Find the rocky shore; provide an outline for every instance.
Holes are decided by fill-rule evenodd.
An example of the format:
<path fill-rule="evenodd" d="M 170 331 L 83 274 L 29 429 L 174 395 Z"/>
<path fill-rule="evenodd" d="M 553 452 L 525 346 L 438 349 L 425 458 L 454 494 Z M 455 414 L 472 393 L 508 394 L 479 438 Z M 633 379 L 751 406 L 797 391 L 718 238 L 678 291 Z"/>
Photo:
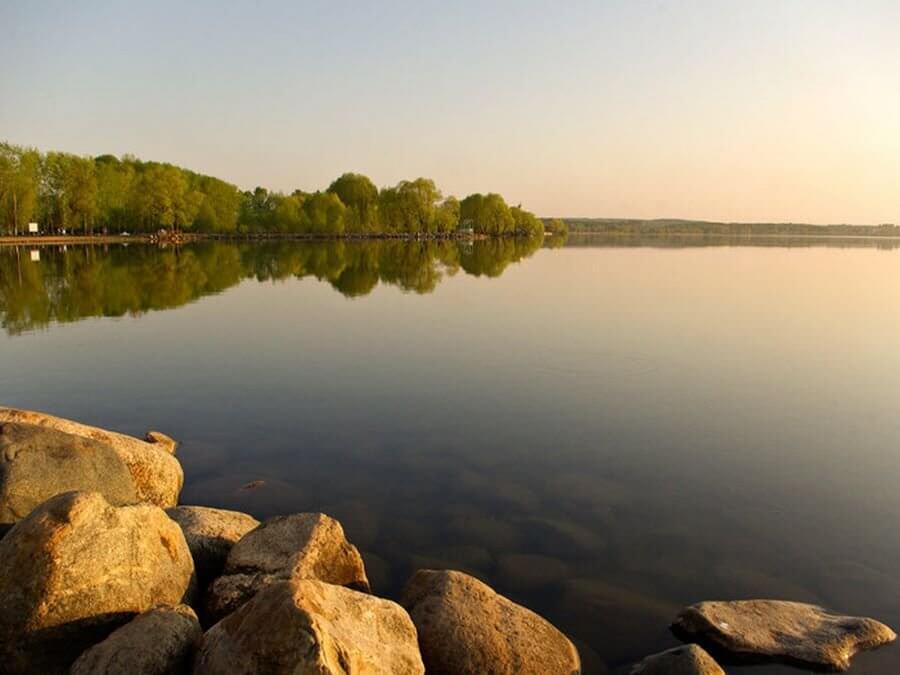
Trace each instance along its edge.
<path fill-rule="evenodd" d="M 175 455 L 176 441 L 155 431 L 143 440 L 39 413 L 0 407 L 0 647 L 0 673 L 218 674 L 231 673 L 537 674 L 560 675 L 606 671 L 602 663 L 583 664 L 575 644 L 543 617 L 499 594 L 477 578 L 456 570 L 420 569 L 414 573 L 397 599 L 374 597 L 362 557 L 337 520 L 324 513 L 285 514 L 260 522 L 245 513 L 178 503 L 185 476 Z M 640 675 L 722 674 L 721 662 L 773 660 L 820 670 L 846 671 L 855 653 L 895 641 L 894 631 L 873 619 L 838 615 L 815 605 L 775 600 L 700 601 L 673 617 L 672 631 L 687 644 L 646 658 L 622 671 Z M 514 561 L 529 566 L 533 560 Z"/>

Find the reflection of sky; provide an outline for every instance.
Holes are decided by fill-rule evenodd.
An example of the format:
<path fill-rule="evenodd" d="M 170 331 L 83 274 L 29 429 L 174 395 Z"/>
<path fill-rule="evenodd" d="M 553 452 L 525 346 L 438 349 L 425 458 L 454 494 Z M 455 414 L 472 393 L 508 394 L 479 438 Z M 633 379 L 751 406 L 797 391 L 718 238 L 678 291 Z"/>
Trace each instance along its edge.
<path fill-rule="evenodd" d="M 180 455 L 189 475 L 185 498 L 216 499 L 230 471 L 242 480 L 260 476 L 295 487 L 296 509 L 358 498 L 388 521 L 370 547 L 398 569 L 402 546 L 424 550 L 438 546 L 427 533 L 408 534 L 416 518 L 460 541 L 447 504 L 465 505 L 513 526 L 535 515 L 569 520 L 600 533 L 610 546 L 598 559 L 586 553 L 570 562 L 583 575 L 600 574 L 679 603 L 701 599 L 697 594 L 797 594 L 795 588 L 845 611 L 866 611 L 900 624 L 900 606 L 877 574 L 892 573 L 900 551 L 894 516 L 900 511 L 897 394 L 900 389 L 900 250 L 730 247 L 726 248 L 544 250 L 493 280 L 456 274 L 429 295 L 406 294 L 382 284 L 366 297 L 349 300 L 315 279 L 264 284 L 252 281 L 178 309 L 122 319 L 90 319 L 0 341 L 3 403 L 45 410 L 138 433 L 152 426 L 186 441 Z M 845 585 L 822 570 L 832 565 L 864 565 L 866 581 Z M 663 558 L 711 566 L 676 579 L 678 569 L 653 567 L 661 545 Z M 553 596 L 520 596 L 566 622 Z M 728 576 L 737 559 L 745 566 L 739 579 Z M 231 491 L 221 502 L 241 505 Z"/>

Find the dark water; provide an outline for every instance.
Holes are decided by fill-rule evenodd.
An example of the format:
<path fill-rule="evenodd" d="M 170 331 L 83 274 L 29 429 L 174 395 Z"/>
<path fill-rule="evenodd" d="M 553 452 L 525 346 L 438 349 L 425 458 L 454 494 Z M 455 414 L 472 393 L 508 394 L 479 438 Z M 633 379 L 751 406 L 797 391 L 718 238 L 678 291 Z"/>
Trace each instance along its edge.
<path fill-rule="evenodd" d="M 0 248 L 0 403 L 50 412 L 137 434 L 154 427 L 179 439 L 187 479 L 182 501 L 247 510 L 259 517 L 299 510 L 323 510 L 340 518 L 365 557 L 376 591 L 393 596 L 414 567 L 450 566 L 472 571 L 511 597 L 541 612 L 578 641 L 587 665 L 603 660 L 613 669 L 675 643 L 666 627 L 682 605 L 700 600 L 767 597 L 812 601 L 900 626 L 900 533 L 900 247 L 885 241 L 605 239 L 594 236 L 554 250 L 510 242 L 458 244 L 206 244 L 165 251 L 148 247 L 41 249 L 38 262 L 24 249 Z M 900 649 L 892 647 L 856 658 L 852 673 L 900 673 Z M 778 667 L 751 667 L 733 672 L 794 672 Z M 266 481 L 261 489 L 240 489 L 254 479 Z"/>

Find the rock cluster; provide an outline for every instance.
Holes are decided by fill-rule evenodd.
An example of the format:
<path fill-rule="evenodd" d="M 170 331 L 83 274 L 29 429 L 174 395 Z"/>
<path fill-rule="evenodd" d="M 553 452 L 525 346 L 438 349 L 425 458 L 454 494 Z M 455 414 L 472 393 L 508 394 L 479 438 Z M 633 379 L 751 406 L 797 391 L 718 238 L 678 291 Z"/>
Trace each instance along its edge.
<path fill-rule="evenodd" d="M 473 576 L 454 570 L 418 569 L 408 581 L 398 603 L 372 596 L 363 558 L 338 521 L 322 513 L 297 513 L 260 521 L 240 512 L 177 504 L 183 478 L 173 439 L 154 431 L 142 440 L 42 414 L 0 407 L 0 535 L 0 673 L 211 674 L 277 673 L 437 675 L 518 674 L 576 675 L 582 672 L 607 672 L 602 660 L 615 653 L 630 654 L 618 662 L 632 663 L 634 645 L 617 645 L 631 624 L 615 608 L 623 591 L 600 583 L 566 579 L 570 566 L 538 553 L 502 555 L 498 569 L 512 588 L 531 589 L 560 584 L 568 614 L 584 618 L 593 643 L 614 642 L 609 650 L 578 647 L 546 619 L 504 597 Z M 836 615 L 813 605 L 765 600 L 699 603 L 680 612 L 673 627 L 676 634 L 735 656 L 753 656 L 830 669 L 846 669 L 854 653 L 895 640 L 894 632 L 876 620 Z M 700 645 L 690 644 L 644 658 L 633 666 L 632 675 L 721 675 L 724 671 Z M 536 524 L 536 532 L 585 541 L 581 533 L 549 521 Z M 477 569 L 480 548 L 458 550 L 458 559 Z M 644 609 L 671 618 L 667 604 L 646 599 Z M 366 553 L 377 578 L 379 557 Z M 617 620 L 627 627 L 616 633 Z"/>

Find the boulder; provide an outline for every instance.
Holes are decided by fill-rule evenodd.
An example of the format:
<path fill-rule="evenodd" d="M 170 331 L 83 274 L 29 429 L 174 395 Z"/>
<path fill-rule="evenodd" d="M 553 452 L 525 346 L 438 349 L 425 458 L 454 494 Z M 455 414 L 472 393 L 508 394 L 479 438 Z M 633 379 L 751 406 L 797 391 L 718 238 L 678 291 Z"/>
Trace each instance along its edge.
<path fill-rule="evenodd" d="M 707 652 L 696 644 L 676 647 L 647 657 L 633 667 L 630 675 L 726 675 L 725 672 Z"/>
<path fill-rule="evenodd" d="M 581 671 L 579 654 L 570 640 L 542 617 L 498 594 L 482 582 L 461 572 L 448 570 L 418 570 L 408 582 L 404 590 L 401 602 L 408 610 L 418 631 L 422 656 L 428 673 L 457 675 L 491 673 L 496 675 L 526 673 L 573 675 Z"/>
<path fill-rule="evenodd" d="M 202 636 L 202 630 L 194 611 L 185 604 L 171 607 L 160 607 L 144 612 L 125 625 L 115 630 L 108 638 L 87 650 L 76 660 L 70 671 L 70 675 L 185 675 L 190 672 L 194 651 Z"/>
<path fill-rule="evenodd" d="M 861 650 L 874 648 L 894 641 L 897 635 L 888 626 L 869 618 L 843 616 L 832 613 L 818 606 L 796 602 L 769 600 L 745 600 L 725 602 L 715 601 L 696 604 L 686 608 L 678 616 L 673 626 L 675 633 L 707 642 L 738 657 L 763 658 L 807 666 L 838 670 L 847 670 L 851 657 Z"/>
<path fill-rule="evenodd" d="M 266 586 L 277 581 L 309 578 L 368 592 L 370 588 L 360 553 L 346 538 L 339 522 L 321 513 L 302 513 L 269 519 L 247 534 L 233 546 L 227 558 L 223 574 L 210 586 L 206 601 L 207 614 L 215 621 L 233 611 Z"/>
<path fill-rule="evenodd" d="M 154 431 L 148 431 L 145 436 L 145 441 L 173 455 L 175 454 L 178 446 L 178 442 L 166 435 L 160 432 Z"/>
<path fill-rule="evenodd" d="M 108 633 L 140 613 L 162 604 L 179 604 L 187 591 L 193 574 L 193 563 L 181 529 L 159 508 L 148 504 L 113 507 L 97 492 L 71 492 L 53 497 L 16 524 L 0 543 L 0 655 L 4 673 L 63 672 L 82 651 L 106 637 Z"/>
<path fill-rule="evenodd" d="M 249 675 L 257 673 L 290 673 L 392 675 L 421 675 L 424 669 L 416 638 L 416 630 L 407 613 L 395 603 L 342 587 L 310 579 L 295 579 L 271 584 L 243 606 L 210 629 L 204 636 L 195 664 L 194 673 L 198 675 Z"/>
<path fill-rule="evenodd" d="M 138 501 L 134 483 L 128 468 L 113 448 L 105 443 L 44 427 L 14 423 L 0 423 L 0 524 L 11 524 L 25 517 L 36 507 L 50 498 L 62 493 L 78 490 L 99 491 L 110 504 L 121 505 Z"/>
<path fill-rule="evenodd" d="M 181 527 L 192 555 L 199 582 L 204 585 L 219 575 L 223 570 L 228 554 L 235 543 L 261 523 L 251 516 L 240 512 L 199 506 L 178 506 L 166 510 L 167 515 Z"/>
<path fill-rule="evenodd" d="M 13 422 L 44 427 L 108 444 L 113 448 L 129 469 L 133 479 L 138 499 L 165 508 L 177 505 L 184 480 L 183 468 L 174 456 L 174 441 L 157 432 L 150 432 L 147 437 L 154 442 L 143 441 L 133 437 L 68 420 L 43 413 L 4 407 L 0 407 L 0 424 Z M 157 443 L 155 439 L 165 439 Z"/>

